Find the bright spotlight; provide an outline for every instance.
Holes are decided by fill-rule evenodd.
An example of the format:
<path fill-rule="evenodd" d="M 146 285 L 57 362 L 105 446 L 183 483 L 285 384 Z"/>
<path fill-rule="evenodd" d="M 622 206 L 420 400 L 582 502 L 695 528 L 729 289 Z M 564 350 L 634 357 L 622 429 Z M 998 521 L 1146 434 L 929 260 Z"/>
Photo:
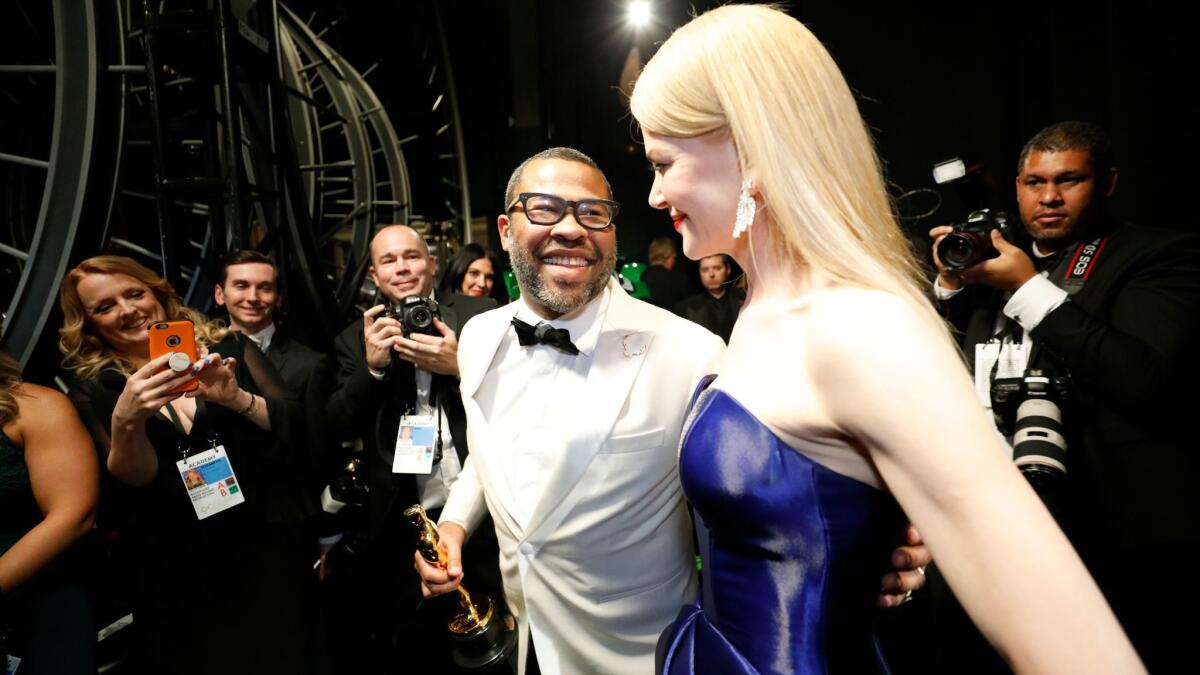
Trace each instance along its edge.
<path fill-rule="evenodd" d="M 627 10 L 627 17 L 630 24 L 637 28 L 643 27 L 649 23 L 651 18 L 650 3 L 643 0 L 635 0 L 628 5 Z"/>

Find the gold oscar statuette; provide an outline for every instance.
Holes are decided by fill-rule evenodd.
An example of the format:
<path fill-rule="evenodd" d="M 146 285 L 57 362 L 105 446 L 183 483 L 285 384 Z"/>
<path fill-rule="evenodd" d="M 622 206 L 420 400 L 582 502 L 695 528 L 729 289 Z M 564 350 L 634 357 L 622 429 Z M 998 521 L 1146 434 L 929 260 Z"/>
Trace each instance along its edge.
<path fill-rule="evenodd" d="M 453 653 L 453 659 L 459 667 L 474 670 L 486 669 L 508 658 L 516 643 L 516 634 L 511 616 L 496 617 L 496 604 L 487 596 L 479 595 L 474 598 L 461 583 L 457 588 L 460 610 L 448 622 L 447 626 L 458 645 Z M 446 569 L 447 562 L 444 550 L 439 546 L 440 537 L 436 524 L 429 519 L 423 507 L 418 504 L 410 507 L 403 512 L 418 533 L 417 550 L 423 559 L 432 565 Z"/>

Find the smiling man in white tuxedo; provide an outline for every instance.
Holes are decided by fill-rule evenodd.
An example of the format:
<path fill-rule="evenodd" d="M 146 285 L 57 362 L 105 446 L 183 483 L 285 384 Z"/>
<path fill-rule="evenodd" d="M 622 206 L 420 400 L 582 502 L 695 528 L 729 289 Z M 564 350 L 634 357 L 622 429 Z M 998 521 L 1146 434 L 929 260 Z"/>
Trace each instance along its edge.
<path fill-rule="evenodd" d="M 604 175 L 589 157 L 571 148 L 551 148 L 524 161 L 510 178 L 498 227 L 522 293 L 512 304 L 476 316 L 462 329 L 458 354 L 471 455 L 440 516 L 439 530 L 448 561 L 445 571 L 414 556 L 428 593 L 450 593 L 463 579 L 460 555 L 462 543 L 489 511 L 495 524 L 505 592 L 519 629 L 518 673 L 652 673 L 656 640 L 682 606 L 696 598 L 696 571 L 691 526 L 677 473 L 677 452 L 689 398 L 703 375 L 714 372 L 724 348 L 722 340 L 698 325 L 628 296 L 614 279 L 617 205 Z"/>

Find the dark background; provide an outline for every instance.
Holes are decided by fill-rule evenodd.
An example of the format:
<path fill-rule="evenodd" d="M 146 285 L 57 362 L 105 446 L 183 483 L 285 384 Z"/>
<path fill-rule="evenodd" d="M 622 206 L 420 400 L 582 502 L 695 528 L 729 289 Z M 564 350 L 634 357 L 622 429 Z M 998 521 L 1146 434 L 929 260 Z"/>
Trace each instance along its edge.
<path fill-rule="evenodd" d="M 895 197 L 913 189 L 932 188 L 931 165 L 953 156 L 975 156 L 987 163 L 996 184 L 993 205 L 1013 209 L 1012 183 L 1019 146 L 1038 130 L 1058 120 L 1079 119 L 1103 124 L 1114 138 L 1121 177 L 1114 208 L 1119 216 L 1149 225 L 1195 228 L 1184 201 L 1200 177 L 1195 158 L 1200 147 L 1196 38 L 1182 8 L 1156 2 L 990 2 L 865 4 L 827 1 L 789 2 L 787 10 L 811 28 L 838 61 L 874 134 Z M 458 88 L 470 174 L 473 213 L 495 223 L 508 173 L 526 156 L 552 145 L 572 145 L 591 155 L 606 172 L 623 207 L 619 225 L 620 254 L 644 261 L 647 242 L 655 236 L 674 235 L 667 218 L 644 203 L 651 180 L 617 82 L 630 49 L 637 46 L 643 63 L 692 10 L 702 11 L 718 3 L 655 0 L 655 25 L 635 33 L 625 22 L 624 3 L 613 0 L 444 0 L 441 5 Z M 371 83 L 385 100 L 405 94 L 388 83 L 404 64 L 387 62 L 404 13 L 400 3 L 320 3 L 320 14 L 343 19 L 325 37 L 361 66 L 385 57 Z M 966 215 L 952 190 L 941 188 L 944 205 L 930 217 L 904 219 L 918 244 L 928 228 Z M 901 200 L 902 213 L 925 212 L 937 204 L 928 193 Z M 490 226 L 492 247 L 500 247 Z"/>

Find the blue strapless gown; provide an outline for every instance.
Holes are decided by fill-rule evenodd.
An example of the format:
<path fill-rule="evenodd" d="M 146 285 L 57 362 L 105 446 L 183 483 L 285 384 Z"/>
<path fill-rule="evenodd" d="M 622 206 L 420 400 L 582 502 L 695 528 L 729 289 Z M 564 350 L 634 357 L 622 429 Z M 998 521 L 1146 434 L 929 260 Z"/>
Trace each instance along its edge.
<path fill-rule="evenodd" d="M 660 644 L 661 670 L 669 675 L 799 673 L 859 673 L 888 672 L 874 632 L 875 602 L 881 577 L 889 568 L 890 552 L 901 543 L 907 520 L 889 494 L 821 466 L 790 447 L 723 390 L 707 389 L 711 376 L 700 384 L 682 444 L 680 474 L 683 488 L 695 511 L 703 564 L 701 601 L 683 610 Z"/>

